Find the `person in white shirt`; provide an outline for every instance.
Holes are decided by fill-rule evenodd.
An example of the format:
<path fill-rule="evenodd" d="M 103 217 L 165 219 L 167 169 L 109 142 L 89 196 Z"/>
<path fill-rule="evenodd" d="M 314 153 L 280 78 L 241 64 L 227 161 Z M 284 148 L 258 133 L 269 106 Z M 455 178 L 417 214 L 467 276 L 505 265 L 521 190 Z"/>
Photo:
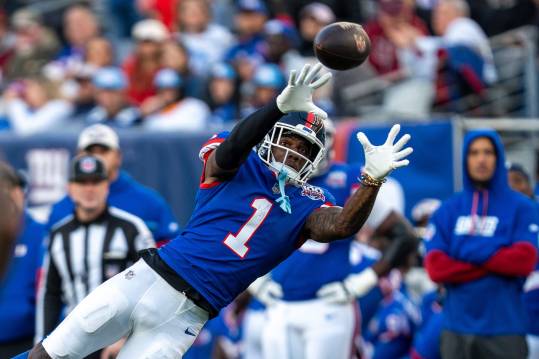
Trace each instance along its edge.
<path fill-rule="evenodd" d="M 189 97 L 184 97 L 182 91 L 183 81 L 179 74 L 175 71 L 171 69 L 162 69 L 155 75 L 154 84 L 157 89 L 157 95 L 149 99 L 142 110 L 148 115 L 144 121 L 144 127 L 149 130 L 162 131 L 176 130 L 179 131 L 200 131 L 206 129 L 208 119 L 210 116 L 210 110 L 206 103 L 198 99 Z"/>
<path fill-rule="evenodd" d="M 209 1 L 205 0 L 183 0 L 178 4 L 177 19 L 177 26 L 180 31 L 177 36 L 185 45 L 189 52 L 191 69 L 196 76 L 206 76 L 208 68 L 213 64 L 222 60 L 226 52 L 235 42 L 234 35 L 226 28 L 212 22 L 212 15 Z"/>
<path fill-rule="evenodd" d="M 55 129 L 60 127 L 67 121 L 73 110 L 72 103 L 58 97 L 58 89 L 52 82 L 40 76 L 36 76 L 13 83 L 4 93 L 0 106 L 0 111 L 9 123 L 11 128 L 16 134 L 25 135 L 30 135 Z"/>

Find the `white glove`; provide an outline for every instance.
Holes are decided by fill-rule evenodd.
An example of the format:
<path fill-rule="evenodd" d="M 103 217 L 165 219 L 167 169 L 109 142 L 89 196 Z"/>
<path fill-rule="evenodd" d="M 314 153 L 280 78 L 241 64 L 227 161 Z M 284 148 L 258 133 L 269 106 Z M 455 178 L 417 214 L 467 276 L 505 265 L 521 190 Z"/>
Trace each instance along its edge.
<path fill-rule="evenodd" d="M 367 174 L 375 179 L 380 180 L 384 179 L 391 171 L 397 168 L 405 166 L 409 164 L 409 160 L 405 159 L 404 158 L 414 151 L 412 148 L 408 147 L 403 150 L 401 150 L 411 137 L 408 133 L 403 136 L 394 144 L 394 142 L 400 130 L 400 124 L 395 124 L 389 132 L 386 142 L 380 146 L 373 146 L 363 132 L 358 132 L 357 137 L 358 141 L 362 144 L 365 155 L 365 166 L 364 170 Z"/>
<path fill-rule="evenodd" d="M 248 291 L 258 300 L 266 306 L 270 306 L 276 303 L 279 299 L 283 297 L 283 293 L 282 288 L 280 284 L 274 281 L 267 275 L 257 279 L 249 286 Z"/>
<path fill-rule="evenodd" d="M 349 275 L 343 282 L 332 282 L 325 285 L 320 288 L 317 293 L 317 297 L 323 299 L 326 303 L 333 304 L 343 304 L 348 303 L 355 299 L 364 295 L 376 285 L 378 281 L 378 277 L 372 268 L 368 268 L 359 273 Z"/>
<path fill-rule="evenodd" d="M 323 75 L 318 79 L 314 81 L 322 66 L 319 62 L 313 68 L 308 64 L 304 65 L 299 76 L 296 76 L 296 70 L 292 70 L 290 73 L 288 84 L 284 90 L 279 95 L 276 100 L 277 106 L 281 112 L 285 113 L 299 111 L 312 112 L 323 118 L 327 118 L 327 113 L 312 103 L 312 93 L 318 88 L 327 83 L 332 76 L 330 72 Z"/>

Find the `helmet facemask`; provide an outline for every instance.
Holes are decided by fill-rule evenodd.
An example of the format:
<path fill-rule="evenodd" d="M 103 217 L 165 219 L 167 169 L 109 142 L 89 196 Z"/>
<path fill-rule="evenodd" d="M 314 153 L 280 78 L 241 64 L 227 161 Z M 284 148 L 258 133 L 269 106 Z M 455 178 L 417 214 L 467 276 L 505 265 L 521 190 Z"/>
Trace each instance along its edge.
<path fill-rule="evenodd" d="M 301 186 L 305 184 L 312 174 L 320 162 L 325 156 L 324 144 L 318 139 L 315 132 L 311 129 L 302 125 L 293 125 L 282 122 L 277 122 L 273 128 L 266 136 L 258 150 L 259 156 L 268 167 L 278 175 L 285 171 L 287 178 L 287 183 L 297 186 Z M 287 147 L 281 144 L 281 140 L 287 136 L 296 136 L 306 140 L 310 147 L 310 152 L 307 156 L 299 153 L 293 149 Z M 291 155 L 301 162 L 298 170 L 287 164 L 287 163 Z M 275 148 L 284 151 L 284 155 L 281 161 L 277 160 L 274 155 Z"/>

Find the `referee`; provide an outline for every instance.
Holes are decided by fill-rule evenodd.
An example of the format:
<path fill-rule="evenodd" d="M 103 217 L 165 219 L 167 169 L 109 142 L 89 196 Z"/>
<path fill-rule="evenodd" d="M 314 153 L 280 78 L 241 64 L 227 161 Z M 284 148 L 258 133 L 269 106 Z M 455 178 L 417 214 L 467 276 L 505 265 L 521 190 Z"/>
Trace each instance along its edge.
<path fill-rule="evenodd" d="M 75 158 L 71 165 L 68 192 L 75 205 L 74 212 L 58 222 L 49 233 L 48 251 L 44 261 L 44 279 L 39 288 L 36 324 L 36 341 L 41 340 L 58 325 L 64 305 L 68 314 L 86 296 L 100 284 L 131 265 L 138 259 L 137 251 L 156 245 L 148 229 L 140 218 L 114 207 L 107 206 L 107 198 L 109 185 L 104 164 L 96 156 L 84 155 Z"/>

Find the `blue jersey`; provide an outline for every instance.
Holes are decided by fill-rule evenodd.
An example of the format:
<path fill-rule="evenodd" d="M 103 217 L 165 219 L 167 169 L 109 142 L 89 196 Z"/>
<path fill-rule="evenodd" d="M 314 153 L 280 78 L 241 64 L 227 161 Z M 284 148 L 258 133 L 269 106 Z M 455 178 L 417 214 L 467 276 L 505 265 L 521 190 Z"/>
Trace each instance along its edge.
<path fill-rule="evenodd" d="M 38 271 L 41 264 L 43 252 L 43 240 L 45 233 L 44 226 L 33 220 L 29 215 L 25 213 L 23 228 L 16 241 L 13 258 L 9 266 L 5 277 L 0 284 L 0 324 L 0 343 L 26 339 L 34 337 L 36 294 Z"/>
<path fill-rule="evenodd" d="M 442 308 L 438 300 L 440 295 L 437 291 L 433 291 L 424 295 L 421 304 L 421 326 L 414 337 L 413 348 L 413 358 L 430 359 L 441 359 L 440 348 L 440 339 L 443 323 L 443 317 Z"/>
<path fill-rule="evenodd" d="M 411 301 L 400 291 L 395 291 L 391 296 L 383 300 L 375 316 L 370 322 L 365 337 L 373 346 L 373 359 L 395 359 L 407 356 L 411 348 L 412 340 L 415 328 L 419 321 L 419 313 Z"/>
<path fill-rule="evenodd" d="M 297 301 L 315 299 L 317 291 L 325 284 L 335 281 L 342 281 L 353 270 L 350 261 L 350 246 L 352 238 L 329 243 L 321 243 L 309 240 L 297 251 L 271 272 L 272 279 L 280 284 L 283 290 L 283 301 Z M 310 180 L 311 184 L 321 187 L 331 192 L 335 198 L 337 205 L 342 206 L 353 192 L 357 189 L 358 185 L 357 177 L 360 172 L 360 166 L 337 163 L 333 163 L 325 174 Z"/>
<path fill-rule="evenodd" d="M 142 219 L 152 234 L 156 242 L 173 239 L 179 234 L 179 226 L 170 208 L 163 198 L 155 191 L 138 183 L 125 172 L 121 170 L 118 178 L 110 184 L 108 200 L 108 205 L 116 207 L 134 215 Z M 68 215 L 72 214 L 74 210 L 74 202 L 67 196 L 54 205 L 49 216 L 47 228 L 50 230 L 53 225 Z"/>
<path fill-rule="evenodd" d="M 179 237 L 160 249 L 159 253 L 162 259 L 192 286 L 217 310 L 223 308 L 242 292 L 257 278 L 265 274 L 286 258 L 304 242 L 300 235 L 307 217 L 315 210 L 333 203 L 333 198 L 329 193 L 320 188 L 308 185 L 302 187 L 286 186 L 286 194 L 289 198 L 292 210 L 291 214 L 284 212 L 276 202 L 280 195 L 275 175 L 253 151 L 248 157 L 231 180 L 208 185 L 202 184 L 197 194 L 195 208 L 189 222 Z M 206 159 L 219 143 L 223 142 L 226 134 L 221 134 L 204 145 L 201 151 L 201 158 Z"/>

